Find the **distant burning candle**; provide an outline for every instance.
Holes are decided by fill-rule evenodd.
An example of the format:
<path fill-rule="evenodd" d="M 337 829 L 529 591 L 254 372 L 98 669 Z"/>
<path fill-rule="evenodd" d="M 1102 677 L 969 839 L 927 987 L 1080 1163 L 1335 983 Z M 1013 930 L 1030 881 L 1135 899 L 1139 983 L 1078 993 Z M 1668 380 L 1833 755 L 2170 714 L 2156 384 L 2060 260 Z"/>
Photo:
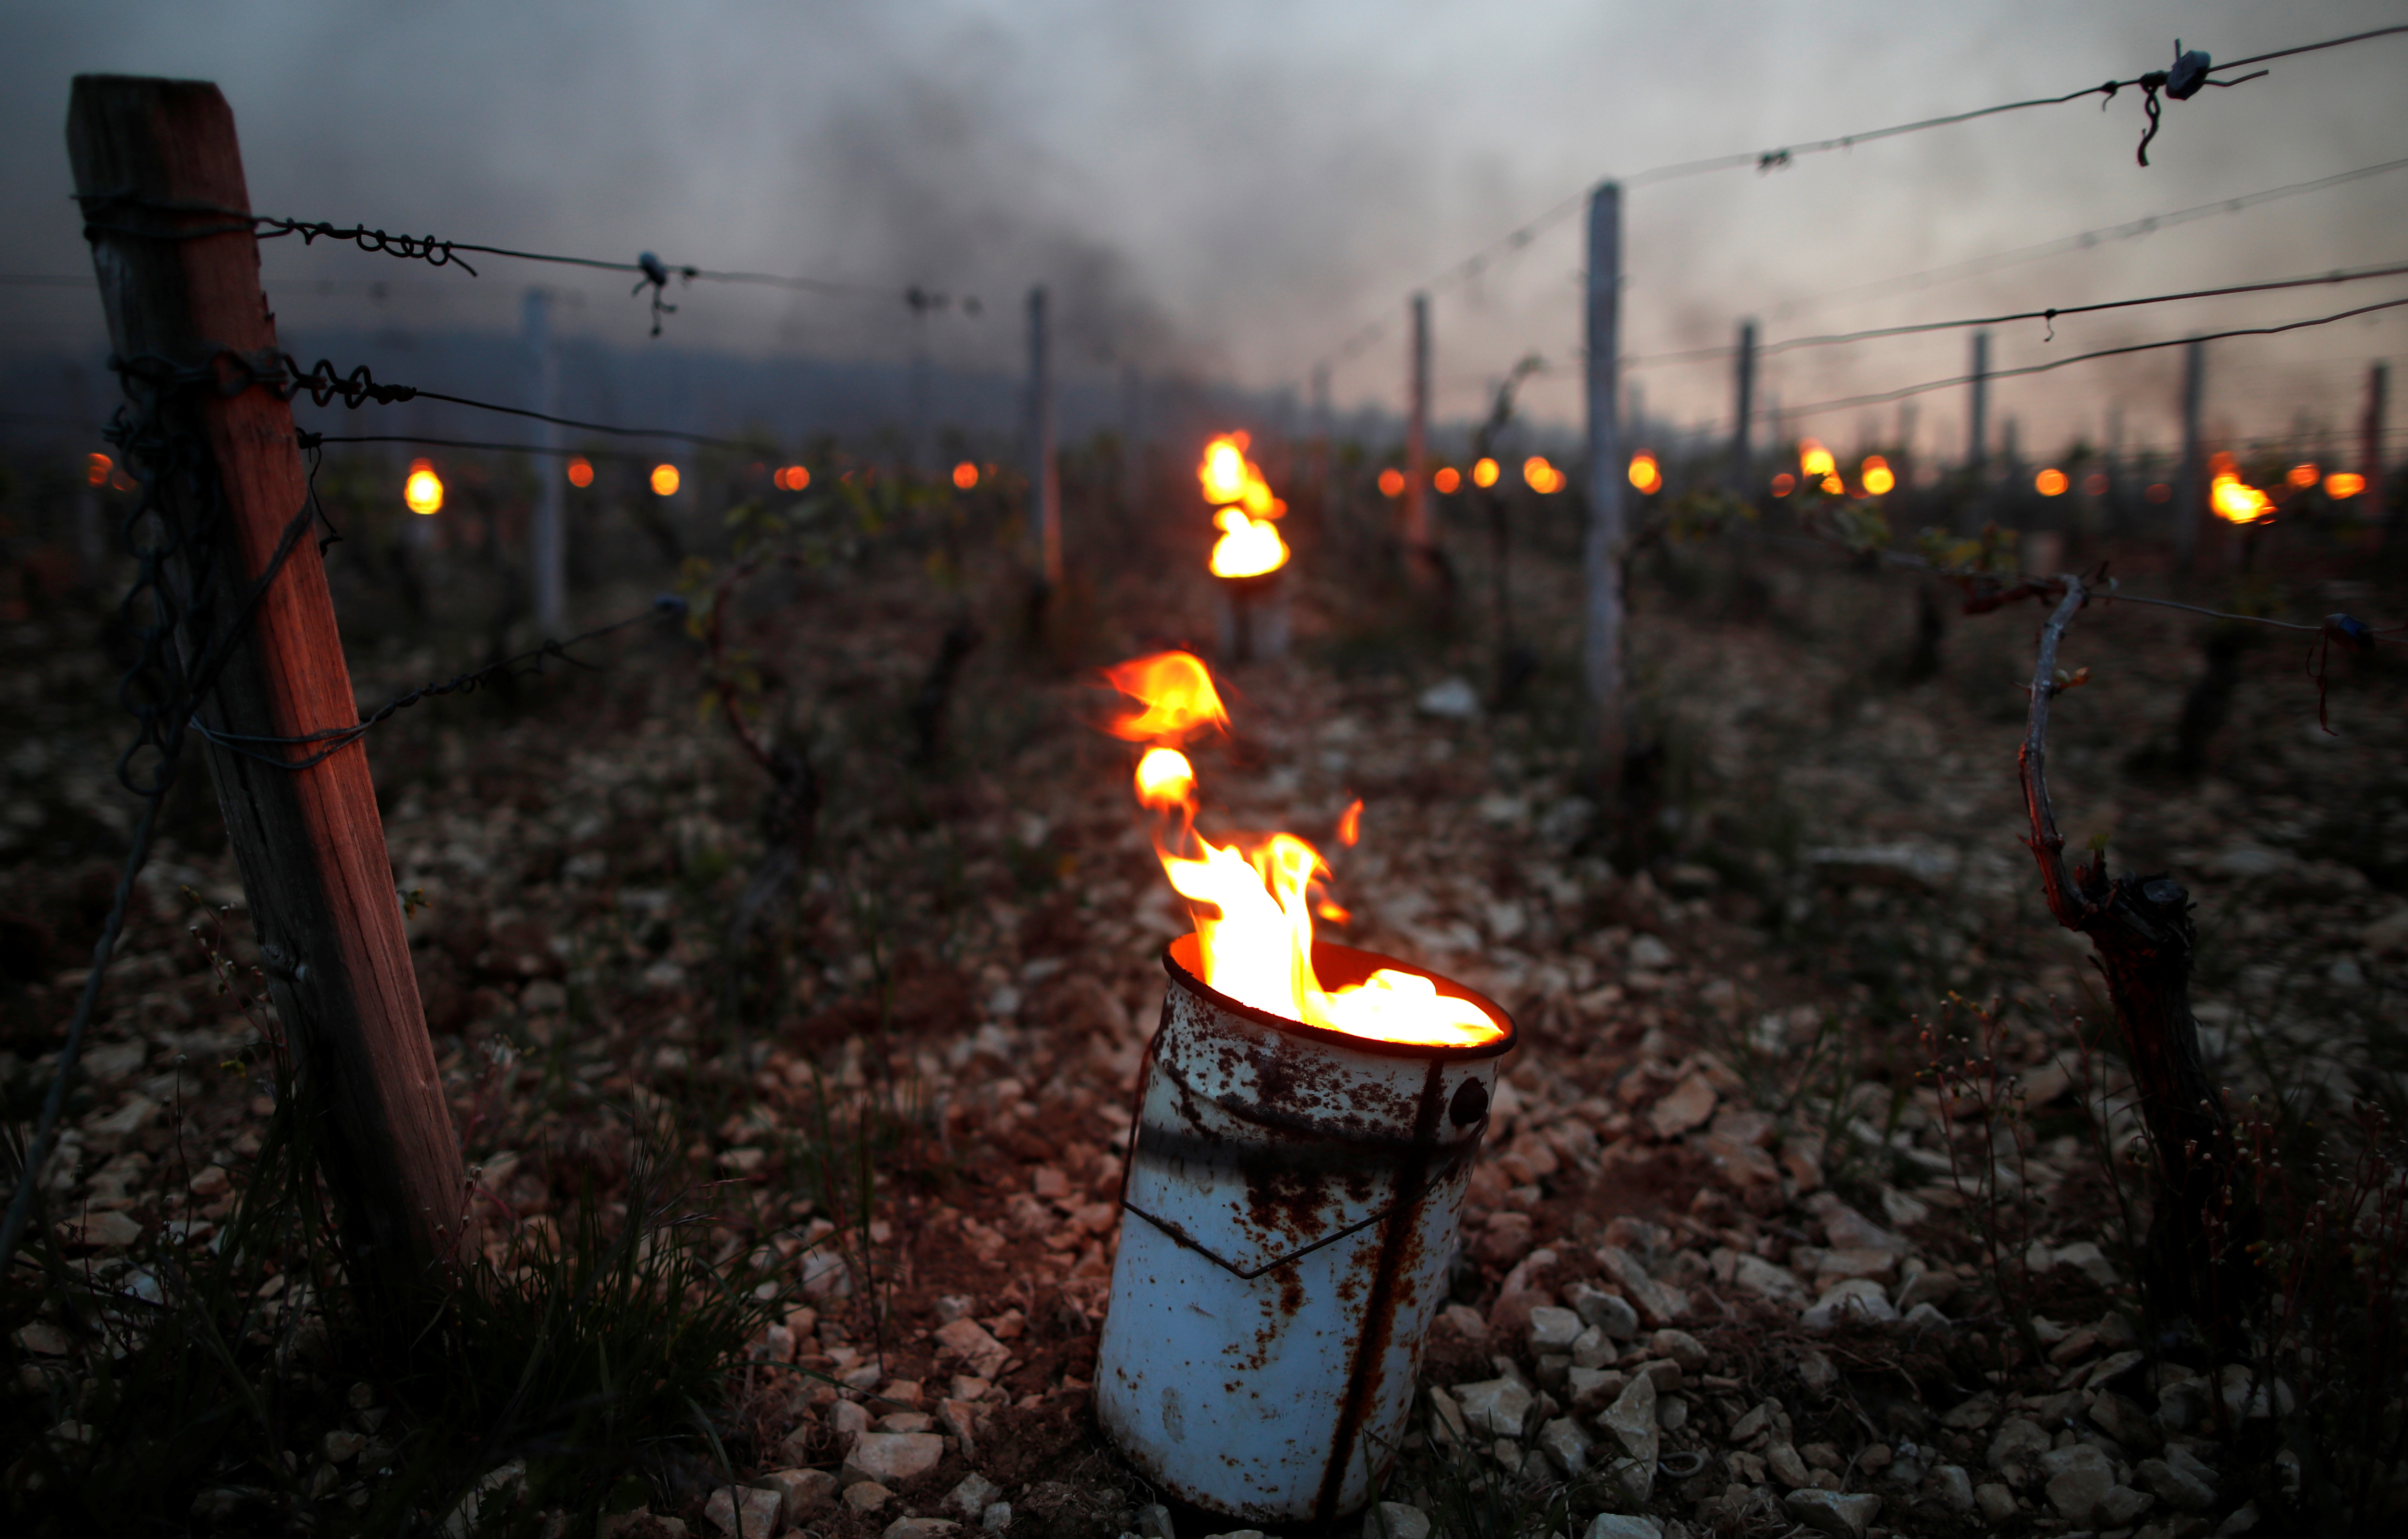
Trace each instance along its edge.
<path fill-rule="evenodd" d="M 1138 801 L 1157 814 L 1156 853 L 1197 922 L 1165 955 L 1172 982 L 1149 1057 L 1132 1143 L 1110 1309 L 1099 1344 L 1096 1410 L 1105 1429 L 1147 1478 L 1188 1503 L 1253 1521 L 1330 1520 L 1362 1508 L 1395 1455 L 1411 1408 L 1422 1339 L 1443 1297 L 1465 1185 L 1485 1124 L 1499 1059 L 1515 1042 L 1512 1021 L 1490 1002 L 1408 963 L 1313 939 L 1313 916 L 1329 872 L 1312 844 L 1285 832 L 1214 844 L 1197 832 L 1197 777 L 1183 746 L 1228 720 L 1210 671 L 1190 653 L 1171 652 L 1129 661 L 1107 676 L 1137 703 L 1111 730 L 1145 747 L 1133 777 Z M 1352 844 L 1362 808 L 1355 802 L 1340 818 L 1340 842 Z"/>

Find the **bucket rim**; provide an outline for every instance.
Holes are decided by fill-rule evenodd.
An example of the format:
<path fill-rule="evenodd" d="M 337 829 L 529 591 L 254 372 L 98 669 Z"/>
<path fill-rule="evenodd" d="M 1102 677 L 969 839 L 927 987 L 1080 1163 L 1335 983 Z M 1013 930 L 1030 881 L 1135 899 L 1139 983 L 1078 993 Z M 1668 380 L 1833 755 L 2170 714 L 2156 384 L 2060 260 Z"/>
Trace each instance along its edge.
<path fill-rule="evenodd" d="M 1518 1028 L 1512 1016 L 1492 999 L 1451 978 L 1401 959 L 1326 940 L 1314 941 L 1315 972 L 1321 974 L 1324 954 L 1340 964 L 1334 971 L 1363 976 L 1384 966 L 1427 978 L 1442 994 L 1466 1000 L 1481 1008 L 1503 1028 L 1498 1036 L 1478 1044 L 1424 1044 L 1368 1037 L 1306 1023 L 1240 1002 L 1207 984 L 1200 975 L 1200 940 L 1192 931 L 1170 941 L 1163 949 L 1163 965 L 1173 980 L 1220 1009 L 1305 1040 L 1382 1057 L 1419 1061 L 1470 1062 L 1503 1056 L 1518 1046 Z"/>

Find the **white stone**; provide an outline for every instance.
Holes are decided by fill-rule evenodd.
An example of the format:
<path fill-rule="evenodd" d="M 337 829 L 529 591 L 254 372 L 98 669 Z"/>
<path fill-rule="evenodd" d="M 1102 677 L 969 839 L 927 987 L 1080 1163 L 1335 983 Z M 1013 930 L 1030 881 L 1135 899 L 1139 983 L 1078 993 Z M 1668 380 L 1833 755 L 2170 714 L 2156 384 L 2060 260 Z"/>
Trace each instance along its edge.
<path fill-rule="evenodd" d="M 1929 1484 L 1934 1495 L 1950 1510 L 1960 1514 L 1971 1513 L 1975 1507 L 1974 1490 L 1968 1473 L 1958 1464 L 1943 1464 L 1930 1471 Z"/>
<path fill-rule="evenodd" d="M 1653 1518 L 1623 1514 L 1600 1513 L 1595 1517 L 1584 1535 L 1584 1539 L 1662 1539 L 1664 1529 L 1662 1523 Z"/>
<path fill-rule="evenodd" d="M 2128 1528 L 2153 1505 L 2156 1499 L 2151 1495 L 2122 1485 L 2112 1486 L 2093 1509 L 2095 1519 L 2106 1527 Z"/>
<path fill-rule="evenodd" d="M 927 1432 L 863 1432 L 844 1459 L 840 1479 L 846 1485 L 870 1480 L 890 1488 L 911 1481 L 934 1469 L 944 1454 L 943 1437 Z"/>
<path fill-rule="evenodd" d="M 1807 1289 L 1795 1275 L 1786 1268 L 1750 1253 L 1741 1252 L 1734 1262 L 1732 1281 L 1738 1286 L 1773 1302 L 1801 1307 L 1807 1301 Z"/>
<path fill-rule="evenodd" d="M 1584 1328 L 1584 1320 L 1574 1310 L 1550 1305 L 1538 1305 L 1529 1311 L 1529 1346 L 1533 1353 L 1560 1352 L 1570 1351 Z"/>
<path fill-rule="evenodd" d="M 906 1516 L 893 1522 L 882 1532 L 882 1539 L 944 1539 L 959 1531 L 960 1525 L 949 1519 Z"/>
<path fill-rule="evenodd" d="M 1899 1318 L 1881 1284 L 1872 1278 L 1857 1277 L 1841 1280 L 1800 1315 L 1800 1323 L 1809 1330 L 1825 1331 L 1842 1323 L 1890 1323 Z"/>
<path fill-rule="evenodd" d="M 799 1467 L 767 1473 L 761 1477 L 760 1484 L 781 1495 L 781 1519 L 791 1526 L 835 1495 L 838 1488 L 836 1475 L 824 1470 Z"/>
<path fill-rule="evenodd" d="M 2135 1478 L 2170 1505 L 2184 1512 L 2198 1513 L 2206 1511 L 2214 1503 L 2214 1491 L 2212 1485 L 2166 1460 L 2153 1459 L 2141 1461 L 2135 1468 Z"/>
<path fill-rule="evenodd" d="M 2012 1490 L 2004 1484 L 1985 1483 L 1977 1487 L 1974 1493 L 1976 1504 L 1986 1520 L 1994 1527 L 2016 1516 L 2019 1508 Z"/>
<path fill-rule="evenodd" d="M 1611 1339 L 1627 1340 L 1636 1335 L 1640 1328 L 1639 1317 L 1629 1303 L 1619 1295 L 1582 1284 L 1575 1284 L 1569 1290 L 1568 1296 L 1576 1311 L 1584 1321 L 1600 1330 Z"/>
<path fill-rule="evenodd" d="M 2089 1444 L 2075 1444 L 2062 1449 L 2053 1448 L 2039 1456 L 2038 1462 L 2045 1480 L 2045 1492 L 2052 1505 L 2067 1519 L 2077 1524 L 2086 1523 L 2114 1483 L 2114 1466 L 2101 1450 Z"/>
<path fill-rule="evenodd" d="M 1570 1418 L 1556 1418 L 1544 1422 L 1534 1441 L 1537 1447 L 1546 1454 L 1567 1478 L 1576 1478 L 1587 1471 L 1595 1439 Z"/>
<path fill-rule="evenodd" d="M 1518 1437 L 1535 1403 L 1530 1389 L 1517 1378 L 1500 1378 L 1455 1386 L 1453 1393 L 1464 1419 L 1472 1430 L 1508 1437 Z"/>
<path fill-rule="evenodd" d="M 2017 1417 L 2008 1419 L 1999 1429 L 1988 1446 L 1986 1460 L 1989 1469 L 2002 1471 L 2014 1466 L 2027 1465 L 2052 1447 L 2050 1435 L 2029 1418 Z"/>
<path fill-rule="evenodd" d="M 777 1490 L 759 1488 L 723 1487 L 713 1490 L 705 1504 L 705 1517 L 720 1533 L 734 1539 L 768 1539 L 777 1532 L 782 1498 Z"/>
<path fill-rule="evenodd" d="M 1012 1511 L 1010 1503 L 998 1501 L 989 1504 L 981 1515 L 981 1528 L 985 1532 L 998 1534 L 1008 1532 L 1011 1526 Z"/>
<path fill-rule="evenodd" d="M 1481 713 L 1480 700 L 1476 690 L 1469 681 L 1459 677 L 1450 677 L 1424 690 L 1416 699 L 1416 707 L 1422 714 L 1444 720 L 1468 721 L 1477 720 Z"/>
<path fill-rule="evenodd" d="M 1789 1491 L 1782 1500 L 1792 1517 L 1810 1527 L 1839 1539 L 1862 1539 L 1872 1518 L 1878 1513 L 1883 1499 L 1871 1493 L 1847 1494 L 1810 1488 Z"/>
<path fill-rule="evenodd" d="M 1406 1503 L 1382 1502 L 1366 1512 L 1361 1539 L 1429 1539 L 1432 1528 L 1431 1518 L 1419 1508 Z"/>
<path fill-rule="evenodd" d="M 942 1352 L 963 1361 L 974 1375 L 991 1380 L 999 1377 L 1010 1354 L 1009 1349 L 974 1320 L 964 1317 L 946 1323 L 933 1332 L 933 1338 Z"/>
<path fill-rule="evenodd" d="M 1632 1378 L 1617 1399 L 1598 1418 L 1600 1427 L 1617 1439 L 1632 1462 L 1619 1473 L 1622 1485 L 1635 1499 L 1643 1502 L 1650 1498 L 1660 1452 L 1660 1434 L 1656 1417 L 1656 1388 L 1653 1379 L 1642 1375 Z"/>
<path fill-rule="evenodd" d="M 1001 1489 L 980 1474 L 972 1472 L 948 1492 L 943 1503 L 946 1508 L 959 1513 L 966 1518 L 978 1518 L 987 1506 L 1002 1496 Z"/>

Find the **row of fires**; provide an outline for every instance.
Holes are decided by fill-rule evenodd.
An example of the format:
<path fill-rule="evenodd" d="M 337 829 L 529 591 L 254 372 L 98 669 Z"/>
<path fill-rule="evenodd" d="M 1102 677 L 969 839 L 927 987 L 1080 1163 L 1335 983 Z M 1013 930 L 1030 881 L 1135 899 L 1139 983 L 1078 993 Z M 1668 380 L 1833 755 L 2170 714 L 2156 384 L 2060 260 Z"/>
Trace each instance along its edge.
<path fill-rule="evenodd" d="M 1259 576 L 1277 569 L 1288 557 L 1271 521 L 1286 510 L 1284 502 L 1271 495 L 1257 467 L 1243 457 L 1249 436 L 1242 432 L 1218 436 L 1209 444 L 1199 476 L 1223 534 L 1211 561 L 1214 575 L 1228 577 Z M 2284 496 L 2318 486 L 2333 501 L 2346 501 L 2365 492 L 2367 477 L 2355 472 L 2323 470 L 2312 462 L 2292 466 L 2273 494 L 2245 482 L 2231 453 L 2219 451 L 2209 459 L 2211 509 L 2235 525 L 2258 522 L 2277 510 Z M 1867 454 L 1851 487 L 1831 452 L 1813 438 L 1799 443 L 1799 473 L 1777 472 L 1768 489 L 1776 499 L 1789 496 L 1802 485 L 1817 488 L 1830 496 L 1878 497 L 1897 488 L 1897 474 L 1882 454 Z M 431 459 L 413 459 L 404 478 L 403 502 L 412 513 L 432 516 L 444 506 L 446 488 Z M 1443 464 L 1433 472 L 1430 485 L 1442 495 L 1456 492 L 1467 479 L 1483 490 L 1497 486 L 1504 472 L 1494 458 L 1482 457 L 1466 473 Z M 1543 456 L 1529 456 L 1521 467 L 1524 481 L 1533 492 L 1551 495 L 1569 484 L 1565 474 Z M 1652 452 L 1641 451 L 1628 462 L 1627 479 L 1641 494 L 1654 494 L 1665 485 L 1660 463 Z M 132 492 L 134 483 L 108 454 L 89 454 L 85 477 L 91 485 Z M 684 479 L 678 465 L 664 461 L 651 467 L 645 478 L 651 490 L 663 498 L 677 495 Z M 2042 497 L 2060 497 L 2074 489 L 2072 477 L 2049 465 L 2033 475 L 2032 489 Z M 798 463 L 767 471 L 778 490 L 799 493 L 813 482 L 810 468 Z M 949 471 L 953 486 L 971 491 L 994 470 L 965 460 Z M 574 488 L 590 488 L 596 478 L 594 464 L 581 455 L 566 460 L 564 477 Z M 1380 472 L 1378 488 L 1392 499 L 1404 494 L 1406 473 L 1393 465 Z M 2096 471 L 2084 478 L 2083 492 L 2097 498 L 2110 491 L 2109 477 Z M 2150 502 L 2170 502 L 2172 485 L 2156 482 L 2144 492 Z"/>

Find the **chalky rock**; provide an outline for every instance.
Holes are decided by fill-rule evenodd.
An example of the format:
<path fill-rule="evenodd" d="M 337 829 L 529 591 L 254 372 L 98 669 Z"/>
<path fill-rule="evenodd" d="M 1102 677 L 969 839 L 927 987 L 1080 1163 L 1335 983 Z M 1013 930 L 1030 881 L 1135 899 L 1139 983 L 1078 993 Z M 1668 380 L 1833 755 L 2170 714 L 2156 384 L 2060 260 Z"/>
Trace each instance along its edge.
<path fill-rule="evenodd" d="M 1662 1523 L 1653 1518 L 1600 1512 L 1592 1521 L 1584 1533 L 1583 1539 L 1662 1539 L 1664 1529 Z"/>
<path fill-rule="evenodd" d="M 1419 1508 L 1407 1503 L 1382 1502 L 1368 1509 L 1364 1518 L 1361 1539 L 1429 1539 L 1432 1529 L 1431 1518 Z"/>
<path fill-rule="evenodd" d="M 1791 1516 L 1802 1524 L 1838 1539 L 1864 1539 L 1872 1518 L 1879 1512 L 1882 1498 L 1870 1493 L 1845 1494 L 1816 1489 L 1805 1489 L 1789 1491 L 1782 1500 Z"/>
<path fill-rule="evenodd" d="M 715 1489 L 706 1502 L 704 1516 L 715 1530 L 732 1539 L 767 1539 L 777 1532 L 781 1503 L 780 1492 L 769 1489 L 724 1487 Z"/>
<path fill-rule="evenodd" d="M 1611 1407 L 1598 1418 L 1600 1427 L 1617 1440 L 1631 1462 L 1618 1473 L 1622 1486 L 1638 1501 L 1644 1502 L 1650 1498 L 1660 1453 L 1660 1433 L 1656 1418 L 1656 1389 L 1651 1377 L 1634 1376 Z"/>
<path fill-rule="evenodd" d="M 1838 1282 L 1800 1315 L 1800 1323 L 1809 1330 L 1826 1331 L 1842 1324 L 1890 1323 L 1899 1318 L 1879 1281 L 1867 1277 L 1856 1277 Z"/>
<path fill-rule="evenodd" d="M 882 1532 L 882 1539 L 946 1539 L 959 1532 L 960 1524 L 949 1519 L 908 1516 L 893 1521 Z"/>
<path fill-rule="evenodd" d="M 987 1507 L 1002 1495 L 1001 1489 L 982 1475 L 974 1472 L 966 1476 L 950 1490 L 944 1500 L 944 1506 L 969 1519 L 979 1518 Z"/>
<path fill-rule="evenodd" d="M 2045 1481 L 2044 1491 L 2051 1504 L 2070 1522 L 2086 1524 L 2114 1484 L 2113 1464 L 2098 1447 L 2086 1444 L 2076 1444 L 2062 1449 L 2053 1448 L 2039 1455 L 2038 1463 Z"/>
<path fill-rule="evenodd" d="M 1567 1294 L 1582 1319 L 1601 1331 L 1611 1340 L 1629 1340 L 1640 1331 L 1640 1318 L 1630 1304 L 1620 1295 L 1583 1284 L 1575 1284 Z"/>
<path fill-rule="evenodd" d="M 863 1481 L 872 1481 L 890 1488 L 905 1484 L 933 1470 L 944 1455 L 943 1437 L 926 1432 L 896 1433 L 864 1432 L 844 1460 L 839 1480 L 847 1486 Z"/>
<path fill-rule="evenodd" d="M 1570 1418 L 1557 1418 L 1545 1421 L 1534 1442 L 1537 1447 L 1549 1458 L 1567 1478 L 1576 1478 L 1587 1472 L 1595 1439 Z"/>
<path fill-rule="evenodd" d="M 1808 1302 L 1806 1287 L 1788 1269 L 1750 1253 L 1741 1253 L 1734 1263 L 1733 1280 L 1736 1285 L 1774 1303 L 1801 1307 Z"/>
<path fill-rule="evenodd" d="M 2135 1478 L 2151 1492 L 2177 1510 L 2195 1514 L 2206 1512 L 2214 1503 L 2214 1492 L 2212 1485 L 2161 1459 L 2143 1460 L 2134 1468 Z"/>
<path fill-rule="evenodd" d="M 1948 1510 L 1960 1514 L 1969 1514 L 1975 1509 L 1975 1492 L 1968 1473 L 1960 1465 L 1945 1464 L 1935 1468 L 1930 1472 L 1929 1484 L 1932 1492 Z"/>
<path fill-rule="evenodd" d="M 839 1486 L 835 1475 L 826 1471 L 809 1468 L 795 1468 L 771 1472 L 761 1476 L 760 1485 L 777 1492 L 781 1499 L 780 1515 L 781 1522 L 792 1526 L 836 1494 Z"/>
<path fill-rule="evenodd" d="M 1455 1386 L 1454 1396 L 1467 1424 L 1474 1430 L 1509 1437 L 1518 1437 L 1535 1403 L 1529 1388 L 1517 1378 L 1500 1378 Z"/>

